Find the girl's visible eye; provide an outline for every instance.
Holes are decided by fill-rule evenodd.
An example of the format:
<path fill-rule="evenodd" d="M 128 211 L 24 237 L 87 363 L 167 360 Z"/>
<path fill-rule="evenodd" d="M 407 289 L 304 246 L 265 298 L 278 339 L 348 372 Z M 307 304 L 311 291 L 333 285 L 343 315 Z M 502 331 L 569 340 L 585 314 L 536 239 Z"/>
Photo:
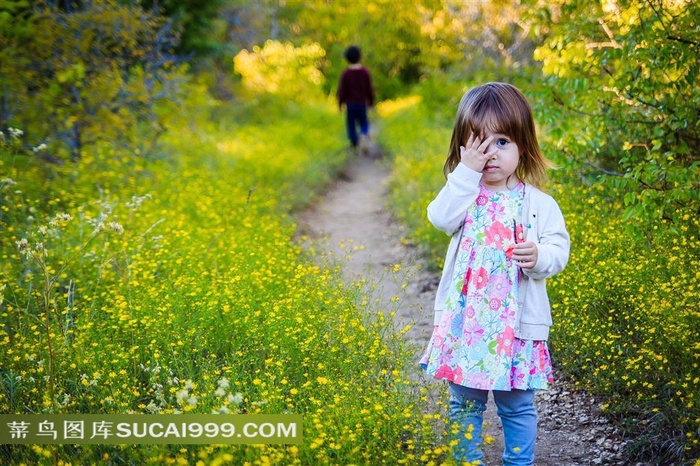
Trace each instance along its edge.
<path fill-rule="evenodd" d="M 496 146 L 499 147 L 504 147 L 510 142 L 508 139 L 502 138 L 498 138 L 496 141 Z"/>

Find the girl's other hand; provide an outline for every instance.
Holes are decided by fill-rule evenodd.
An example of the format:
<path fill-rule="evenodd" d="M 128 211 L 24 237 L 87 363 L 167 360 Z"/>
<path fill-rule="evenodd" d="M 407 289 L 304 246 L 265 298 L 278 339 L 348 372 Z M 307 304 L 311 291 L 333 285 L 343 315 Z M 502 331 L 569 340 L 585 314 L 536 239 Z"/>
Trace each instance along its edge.
<path fill-rule="evenodd" d="M 487 162 L 496 152 L 498 148 L 494 148 L 491 152 L 486 152 L 486 151 L 493 139 L 493 136 L 489 136 L 482 140 L 482 138 L 471 133 L 467 142 L 466 146 L 460 146 L 460 151 L 461 163 L 462 163 L 473 170 L 481 173 L 483 170 Z"/>
<path fill-rule="evenodd" d="M 533 269 L 537 263 L 538 255 L 538 250 L 536 244 L 531 241 L 526 241 L 526 242 L 515 244 L 512 255 L 512 259 L 516 261 L 517 266 L 523 269 Z"/>

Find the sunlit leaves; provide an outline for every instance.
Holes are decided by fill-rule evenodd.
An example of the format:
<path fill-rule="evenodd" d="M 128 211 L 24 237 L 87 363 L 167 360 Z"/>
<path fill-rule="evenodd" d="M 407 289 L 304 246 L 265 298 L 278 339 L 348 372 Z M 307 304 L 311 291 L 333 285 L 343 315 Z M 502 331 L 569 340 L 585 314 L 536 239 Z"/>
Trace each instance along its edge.
<path fill-rule="evenodd" d="M 296 47 L 289 43 L 284 43 L 268 40 L 263 47 L 255 46 L 252 51 L 244 50 L 237 54 L 233 59 L 235 72 L 241 75 L 244 87 L 256 95 L 267 93 L 274 94 L 302 101 L 322 97 L 321 86 L 325 80 L 320 70 L 321 66 L 321 61 L 325 56 L 325 50 L 317 43 Z"/>
<path fill-rule="evenodd" d="M 175 66 L 170 51 L 176 40 L 165 19 L 134 6 L 122 6 L 112 0 L 94 0 L 75 10 L 64 11 L 41 2 L 20 12 L 11 9 L 12 27 L 0 29 L 3 59 L 0 63 L 0 96 L 3 102 L 0 119 L 23 126 L 27 131 L 28 144 L 37 145 L 45 143 L 53 161 L 69 157 L 75 160 L 81 156 L 83 146 L 100 140 L 119 139 L 121 144 L 132 145 L 136 142 L 126 140 L 136 127 L 142 130 L 139 136 L 151 139 L 159 134 L 155 105 L 164 101 L 172 102 L 181 98 L 179 86 L 184 79 L 184 66 Z"/>
<path fill-rule="evenodd" d="M 700 205 L 698 185 L 700 170 L 697 141 L 700 137 L 698 78 L 700 74 L 699 41 L 700 7 L 696 2 L 648 0 L 624 1 L 608 0 L 600 2 L 529 2 L 534 7 L 527 11 L 546 34 L 544 42 L 535 52 L 535 57 L 542 61 L 544 73 L 553 76 L 547 81 L 554 106 L 540 110 L 555 130 L 553 141 L 568 158 L 574 161 L 573 169 L 584 175 L 603 176 L 608 182 L 627 191 L 626 208 L 629 225 L 650 229 L 662 219 L 678 222 L 687 212 L 696 212 Z M 584 144 L 571 145 L 571 140 L 585 133 Z M 585 93 L 575 82 L 586 81 Z"/>

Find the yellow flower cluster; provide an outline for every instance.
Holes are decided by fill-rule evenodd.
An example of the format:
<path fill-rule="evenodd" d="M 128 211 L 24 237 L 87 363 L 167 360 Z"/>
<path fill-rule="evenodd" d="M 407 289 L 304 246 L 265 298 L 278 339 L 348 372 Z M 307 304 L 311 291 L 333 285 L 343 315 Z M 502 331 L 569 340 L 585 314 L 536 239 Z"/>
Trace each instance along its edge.
<path fill-rule="evenodd" d="M 659 224 L 655 231 L 645 235 L 629 230 L 620 216 L 620 197 L 599 186 L 592 188 L 559 187 L 554 194 L 561 202 L 572 238 L 572 251 L 568 269 L 550 281 L 550 296 L 554 303 L 553 354 L 579 386 L 606 398 L 606 410 L 625 416 L 634 416 L 642 429 L 635 434 L 652 449 L 664 442 L 675 443 L 690 452 L 700 450 L 700 345 L 695 344 L 700 338 L 700 290 L 698 286 L 700 275 L 700 220 L 695 216 L 685 216 L 679 225 Z"/>
<path fill-rule="evenodd" d="M 281 106 L 277 119 L 265 114 L 268 124 L 207 125 L 199 121 L 170 134 L 165 142 L 168 159 L 134 158 L 105 145 L 88 152 L 77 166 L 47 166 L 44 162 L 19 160 L 0 149 L 0 170 L 14 181 L 3 185 L 0 219 L 0 345 L 2 376 L 0 382 L 0 413 L 270 413 L 303 413 L 305 443 L 299 446 L 269 445 L 162 445 L 84 446 L 78 449 L 61 446 L 7 447 L 13 461 L 96 462 L 114 458 L 135 463 L 242 464 L 407 464 L 438 462 L 446 452 L 432 448 L 432 426 L 420 416 L 420 392 L 405 370 L 414 361 L 386 309 L 372 309 L 362 287 L 342 282 L 335 264 L 320 265 L 301 247 L 290 213 L 323 189 L 344 162 L 342 123 L 331 107 L 305 110 Z M 36 233 L 63 211 L 72 216 L 52 232 Z M 44 236 L 41 263 L 26 254 Z M 242 118 L 230 111 L 231 122 Z"/>

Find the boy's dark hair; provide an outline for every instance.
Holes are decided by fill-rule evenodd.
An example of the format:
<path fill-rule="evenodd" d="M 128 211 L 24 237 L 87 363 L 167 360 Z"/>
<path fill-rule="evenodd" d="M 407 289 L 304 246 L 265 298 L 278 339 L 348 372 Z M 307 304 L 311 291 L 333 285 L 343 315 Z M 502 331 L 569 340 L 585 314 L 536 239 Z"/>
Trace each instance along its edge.
<path fill-rule="evenodd" d="M 347 61 L 352 64 L 355 64 L 359 62 L 361 57 L 361 51 L 359 47 L 353 45 L 347 48 L 344 53 L 344 56 Z"/>

